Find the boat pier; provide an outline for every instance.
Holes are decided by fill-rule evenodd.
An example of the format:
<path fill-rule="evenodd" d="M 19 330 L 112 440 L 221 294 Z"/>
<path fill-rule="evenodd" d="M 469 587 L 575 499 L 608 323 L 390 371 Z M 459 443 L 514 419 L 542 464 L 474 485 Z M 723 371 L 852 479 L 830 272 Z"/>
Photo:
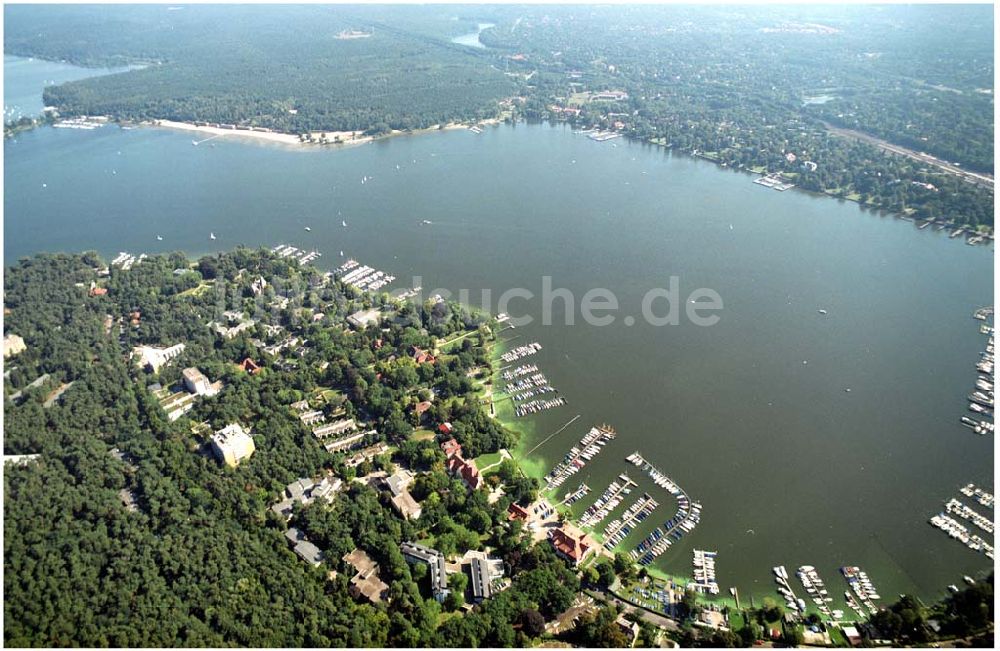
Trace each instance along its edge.
<path fill-rule="evenodd" d="M 990 534 L 994 534 L 994 525 L 991 520 L 980 514 L 956 499 L 952 498 L 945 505 L 945 509 L 947 513 L 959 516 L 963 519 L 969 521 L 980 529 Z"/>
<path fill-rule="evenodd" d="M 623 473 L 614 480 L 595 502 L 583 513 L 579 519 L 580 524 L 584 526 L 594 526 L 601 522 L 615 508 L 621 503 L 623 496 L 631 492 L 632 487 L 637 487 L 636 483 Z"/>
<path fill-rule="evenodd" d="M 350 259 L 336 269 L 335 273 L 343 283 L 362 291 L 375 292 L 394 281 L 396 277 L 367 265 L 362 265 L 355 260 Z"/>
<path fill-rule="evenodd" d="M 931 525 L 942 530 L 952 538 L 958 540 L 972 550 L 983 553 L 992 560 L 994 557 L 994 550 L 993 546 L 986 542 L 980 537 L 974 534 L 969 533 L 968 528 L 958 522 L 943 512 L 937 515 L 932 517 L 929 521 Z"/>
<path fill-rule="evenodd" d="M 707 551 L 694 549 L 693 552 L 693 565 L 695 582 L 689 585 L 699 592 L 715 595 L 719 595 L 719 587 L 716 580 L 715 565 L 716 551 Z"/>
<path fill-rule="evenodd" d="M 296 260 L 302 265 L 307 264 L 319 258 L 322 254 L 317 251 L 308 251 L 285 244 L 280 244 L 272 248 L 272 252 L 283 258 L 291 258 Z"/>
<path fill-rule="evenodd" d="M 602 450 L 604 445 L 609 441 L 615 438 L 616 434 L 614 430 L 605 424 L 600 427 L 594 427 L 581 439 L 577 445 L 571 448 L 562 461 L 549 472 L 544 479 L 546 485 L 545 489 L 549 491 L 559 487 L 571 476 L 581 469 Z"/>
<path fill-rule="evenodd" d="M 973 497 L 982 505 L 992 509 L 994 505 L 994 496 L 971 483 L 960 489 L 960 492 L 967 497 Z"/>
<path fill-rule="evenodd" d="M 611 522 L 604 530 L 604 548 L 610 551 L 624 540 L 634 528 L 638 524 L 645 520 L 660 504 L 646 493 L 624 512 L 621 517 Z"/>
<path fill-rule="evenodd" d="M 789 576 L 785 567 L 782 565 L 772 568 L 772 571 L 775 576 L 775 581 L 778 586 L 777 591 L 785 601 L 787 607 L 792 611 L 805 612 L 806 606 L 804 600 L 798 597 L 793 590 L 789 581 Z"/>
<path fill-rule="evenodd" d="M 640 564 L 647 565 L 674 543 L 693 530 L 700 521 L 701 504 L 692 501 L 687 493 L 675 482 L 642 457 L 638 451 L 627 457 L 627 460 L 643 470 L 651 477 L 656 485 L 666 490 L 677 499 L 678 511 L 661 526 L 656 529 L 630 553 L 633 559 L 638 559 Z"/>
<path fill-rule="evenodd" d="M 834 600 L 829 595 L 824 583 L 813 566 L 809 565 L 805 565 L 798 568 L 797 575 L 806 591 L 809 596 L 816 605 L 820 612 L 828 617 L 832 616 L 829 605 Z"/>

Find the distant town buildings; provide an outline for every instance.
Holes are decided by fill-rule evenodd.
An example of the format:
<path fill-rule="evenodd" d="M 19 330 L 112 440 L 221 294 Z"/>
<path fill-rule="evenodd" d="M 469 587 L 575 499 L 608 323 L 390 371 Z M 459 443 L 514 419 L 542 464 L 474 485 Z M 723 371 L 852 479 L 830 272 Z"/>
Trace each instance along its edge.
<path fill-rule="evenodd" d="M 23 338 L 18 335 L 12 333 L 5 336 L 3 342 L 3 356 L 5 359 L 18 354 L 27 349 Z"/>
<path fill-rule="evenodd" d="M 596 93 L 591 96 L 591 99 L 595 101 L 622 101 L 627 100 L 629 96 L 626 92 L 618 90 L 610 90 Z"/>
<path fill-rule="evenodd" d="M 254 441 L 239 423 L 232 423 L 212 435 L 211 442 L 213 451 L 220 461 L 232 467 L 236 467 L 241 461 L 250 457 L 255 451 Z"/>
<path fill-rule="evenodd" d="M 438 551 L 416 543 L 405 542 L 400 545 L 400 550 L 408 563 L 413 564 L 422 563 L 428 565 L 431 583 L 431 593 L 437 601 L 443 602 L 450 592 L 447 585 L 447 579 L 444 556 Z"/>
<path fill-rule="evenodd" d="M 154 372 L 158 372 L 160 368 L 182 353 L 186 344 L 180 343 L 170 347 L 164 348 L 149 346 L 138 346 L 133 349 L 133 357 L 135 357 L 141 367 L 147 368 Z"/>

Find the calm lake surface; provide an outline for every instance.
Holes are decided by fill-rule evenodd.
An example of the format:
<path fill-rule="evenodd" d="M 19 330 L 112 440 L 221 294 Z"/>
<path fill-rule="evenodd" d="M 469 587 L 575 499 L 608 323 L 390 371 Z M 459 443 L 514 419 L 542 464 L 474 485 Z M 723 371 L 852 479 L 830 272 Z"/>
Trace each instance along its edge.
<path fill-rule="evenodd" d="M 131 68 L 110 68 L 90 69 L 59 62 L 47 61 L 8 55 L 4 55 L 4 119 L 9 120 L 24 116 L 34 116 L 40 114 L 44 106 L 42 99 L 42 92 L 45 86 L 60 84 L 85 78 L 124 71 Z"/>
<path fill-rule="evenodd" d="M 452 39 L 451 42 L 477 48 L 484 48 L 486 47 L 479 39 L 480 34 L 486 29 L 495 26 L 491 23 L 477 23 L 477 31 L 459 36 Z"/>
<path fill-rule="evenodd" d="M 523 421 L 525 451 L 578 415 L 579 420 L 536 450 L 532 460 L 548 468 L 595 423 L 612 423 L 619 437 L 565 487 L 586 481 L 594 492 L 578 505 L 585 509 L 618 473 L 626 471 L 662 504 L 620 549 L 627 550 L 675 511 L 673 500 L 623 459 L 637 449 L 704 505 L 701 524 L 659 559 L 658 567 L 689 576 L 692 548 L 718 550 L 719 585 L 759 597 L 775 594 L 770 567 L 814 564 L 834 596 L 847 588 L 836 570 L 847 563 L 867 570 L 886 601 L 907 590 L 929 599 L 993 564 L 926 523 L 967 482 L 993 486 L 993 441 L 959 425 L 986 340 L 970 313 L 993 300 L 992 251 L 842 202 L 795 191 L 780 193 L 752 184 L 750 176 L 625 140 L 599 144 L 560 126 L 492 127 L 479 136 L 464 130 L 397 138 L 347 150 L 302 150 L 220 139 L 192 148 L 190 134 L 155 129 L 35 130 L 5 143 L 5 255 L 8 262 L 39 251 L 160 252 L 182 250 L 193 256 L 236 246 L 287 243 L 321 250 L 320 268 L 339 265 L 339 251 L 398 276 L 397 288 L 418 274 L 427 295 L 434 288 L 501 291 L 520 286 L 540 295 L 543 275 L 580 297 L 594 286 L 614 290 L 621 307 L 612 326 L 540 326 L 541 300 L 513 302 L 510 310 L 535 315 L 537 324 L 507 332 L 514 345 L 538 340 L 545 349 L 533 358 L 570 404 Z M 694 288 L 713 288 L 725 301 L 720 323 L 712 327 L 624 325 L 650 287 L 665 287 L 677 275 L 684 300 Z"/>

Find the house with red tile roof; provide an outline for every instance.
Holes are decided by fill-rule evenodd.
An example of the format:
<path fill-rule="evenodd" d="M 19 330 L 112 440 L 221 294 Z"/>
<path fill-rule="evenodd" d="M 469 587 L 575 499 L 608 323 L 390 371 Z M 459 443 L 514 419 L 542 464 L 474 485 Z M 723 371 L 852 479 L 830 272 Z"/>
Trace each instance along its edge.
<path fill-rule="evenodd" d="M 242 370 L 251 374 L 251 375 L 255 375 L 259 373 L 261 369 L 251 358 L 245 358 L 239 365 Z"/>
<path fill-rule="evenodd" d="M 449 458 L 456 455 L 461 456 L 462 448 L 455 438 L 451 438 L 441 443 L 441 448 L 447 458 Z"/>
<path fill-rule="evenodd" d="M 449 434 L 453 431 L 453 427 L 450 422 L 443 422 L 438 428 L 439 432 L 445 434 Z"/>
<path fill-rule="evenodd" d="M 430 409 L 432 405 L 432 403 L 428 401 L 422 401 L 415 405 L 414 410 L 418 417 L 422 417 L 424 413 Z"/>
<path fill-rule="evenodd" d="M 460 454 L 455 454 L 448 458 L 446 466 L 448 471 L 451 475 L 461 479 L 471 491 L 479 488 L 483 485 L 484 481 L 475 465 L 474 461 L 463 459 Z"/>
<path fill-rule="evenodd" d="M 529 517 L 529 512 L 524 508 L 513 501 L 508 508 L 507 515 L 508 513 L 508 520 L 514 521 L 515 520 L 526 521 Z"/>
<path fill-rule="evenodd" d="M 580 564 L 596 547 L 595 542 L 586 534 L 570 524 L 566 523 L 561 527 L 553 531 L 550 537 L 550 541 L 556 553 L 576 566 Z"/>
<path fill-rule="evenodd" d="M 434 364 L 436 360 L 435 356 L 429 352 L 422 349 L 420 347 L 414 346 L 412 350 L 412 357 L 416 364 L 427 363 Z"/>

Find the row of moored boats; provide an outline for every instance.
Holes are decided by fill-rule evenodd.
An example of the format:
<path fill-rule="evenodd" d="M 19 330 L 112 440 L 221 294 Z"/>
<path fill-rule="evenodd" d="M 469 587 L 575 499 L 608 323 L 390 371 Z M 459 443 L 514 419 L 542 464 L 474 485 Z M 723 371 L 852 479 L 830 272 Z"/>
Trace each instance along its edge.
<path fill-rule="evenodd" d="M 553 468 L 545 477 L 546 490 L 551 490 L 560 486 L 570 477 L 578 472 L 603 449 L 607 442 L 615 438 L 616 434 L 612 428 L 605 426 L 591 428 L 587 434 L 581 439 L 577 445 L 571 448 L 562 461 Z"/>

